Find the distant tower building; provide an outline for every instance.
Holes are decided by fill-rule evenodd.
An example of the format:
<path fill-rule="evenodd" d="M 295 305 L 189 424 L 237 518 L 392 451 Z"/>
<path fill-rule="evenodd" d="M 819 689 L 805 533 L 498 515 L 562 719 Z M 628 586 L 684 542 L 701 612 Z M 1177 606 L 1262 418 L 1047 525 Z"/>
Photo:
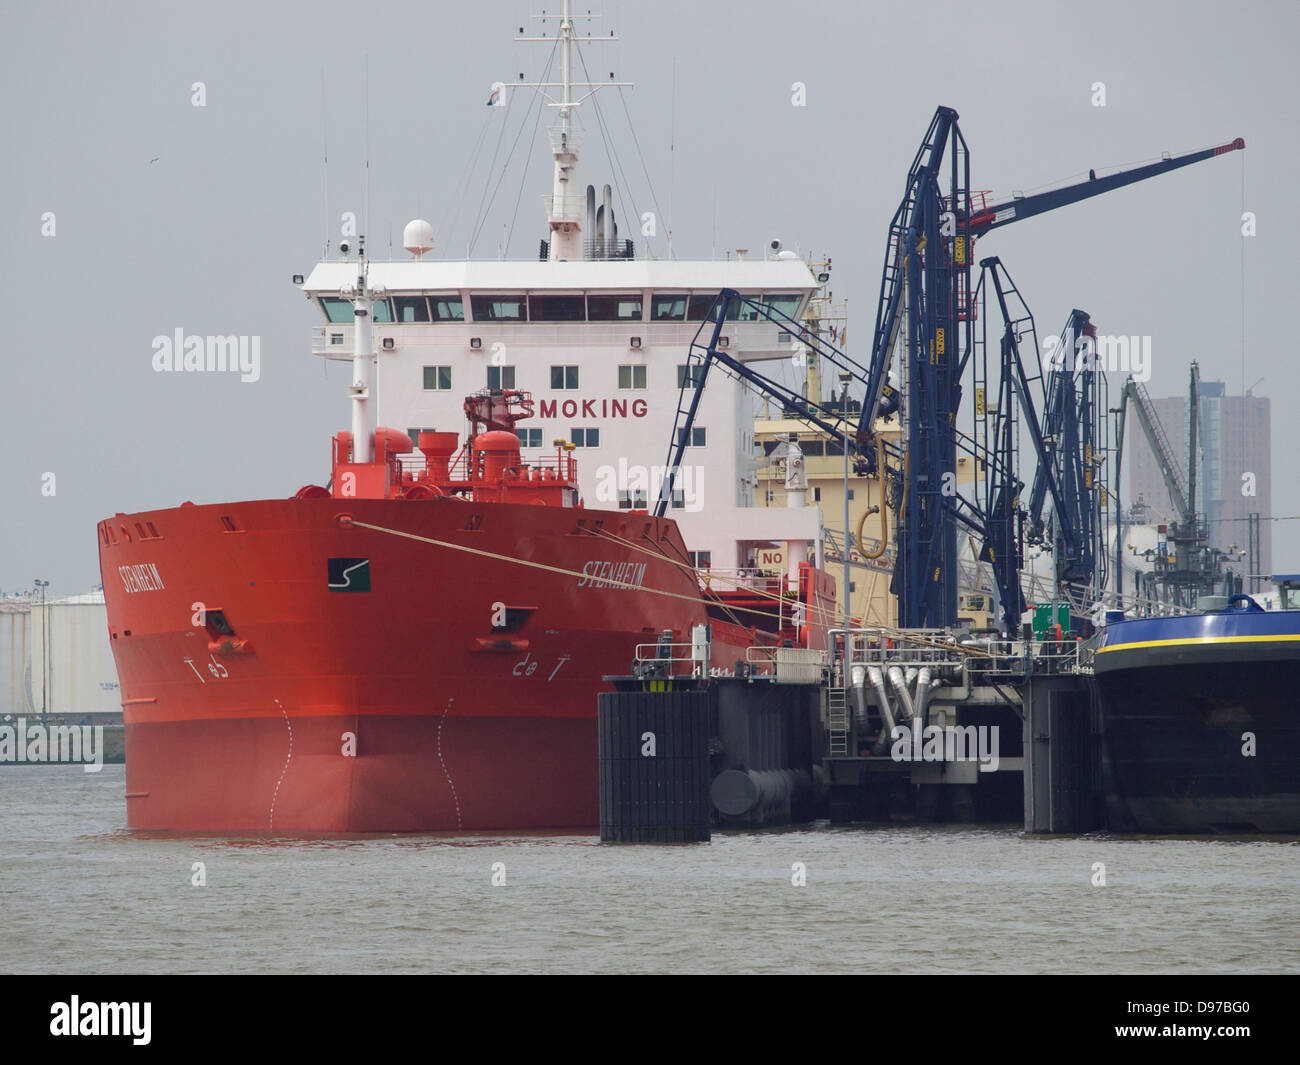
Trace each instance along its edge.
<path fill-rule="evenodd" d="M 1247 552 L 1240 562 L 1229 562 L 1233 571 L 1246 576 L 1245 588 L 1252 589 L 1251 571 L 1266 577 L 1272 572 L 1270 406 L 1267 397 L 1227 395 L 1224 382 L 1202 380 L 1200 386 L 1199 460 L 1197 483 L 1197 510 L 1209 523 L 1210 545 L 1226 552 L 1238 549 Z M 1176 520 L 1161 473 L 1143 433 L 1133 423 L 1125 446 L 1134 459 L 1124 462 L 1130 473 L 1128 495 L 1123 501 L 1126 508 L 1141 499 L 1149 509 L 1149 521 L 1158 522 Z M 1188 433 L 1188 398 L 1184 396 L 1153 399 L 1153 407 L 1181 464 L 1186 464 Z M 1251 570 L 1251 514 L 1259 514 L 1258 570 Z"/>

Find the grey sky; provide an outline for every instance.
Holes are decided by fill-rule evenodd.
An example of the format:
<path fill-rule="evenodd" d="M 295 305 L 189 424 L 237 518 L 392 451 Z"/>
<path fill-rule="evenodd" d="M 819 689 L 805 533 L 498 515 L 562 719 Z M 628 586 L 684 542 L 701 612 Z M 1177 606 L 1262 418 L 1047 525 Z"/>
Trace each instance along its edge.
<path fill-rule="evenodd" d="M 344 209 L 361 210 L 362 66 L 369 55 L 370 250 L 379 257 L 417 214 L 442 227 L 483 122 L 490 83 L 540 75 L 546 51 L 510 39 L 531 14 L 559 0 L 491 4 L 388 3 L 363 9 L 337 2 L 7 5 L 0 17 L 6 158 L 0 176 L 4 290 L 9 298 L 0 479 L 0 589 L 15 592 L 42 576 L 62 595 L 98 584 L 95 521 L 119 511 L 286 495 L 328 477 L 329 433 L 348 424 L 345 368 L 326 369 L 308 351 L 316 315 L 288 281 L 318 258 L 326 225 L 322 170 L 322 71 L 325 75 L 331 224 Z M 972 153 L 972 186 L 1009 194 L 1101 168 L 1245 138 L 1248 149 L 991 234 L 976 252 L 1002 256 L 1047 335 L 1057 333 L 1071 306 L 1089 310 L 1101 332 L 1153 336 L 1153 396 L 1184 390 L 1189 359 L 1241 391 L 1242 170 L 1259 234 L 1245 245 L 1249 383 L 1272 398 L 1276 516 L 1300 514 L 1300 487 L 1285 474 L 1300 445 L 1300 422 L 1289 410 L 1300 383 L 1285 324 L 1297 283 L 1297 93 L 1293 54 L 1300 39 L 1300 6 L 1290 3 L 895 4 L 606 2 L 604 25 L 623 39 L 588 53 L 591 73 L 638 83 L 626 97 L 662 210 L 672 205 L 675 254 L 706 257 L 716 247 L 761 249 L 770 237 L 835 258 L 835 297 L 850 300 L 850 351 L 866 361 L 888 221 L 935 105 L 956 107 Z M 179 328 L 195 334 L 248 334 L 262 337 L 262 380 L 153 373 L 151 339 Z M 490 257 L 520 198 L 510 255 L 535 256 L 551 168 L 539 135 L 521 198 L 519 165 L 504 179 L 474 254 Z M 653 208 L 616 94 L 603 99 L 638 209 Z M 455 228 L 436 232 L 441 256 L 459 255 L 486 176 L 486 149 Z M 1275 564 L 1300 569 L 1300 522 L 1274 525 Z M 611 177 L 591 114 L 581 177 L 598 185 Z M 674 58 L 676 62 L 676 151 L 669 157 Z M 807 107 L 791 107 L 792 82 L 807 84 Z M 44 211 L 57 213 L 57 237 L 40 235 Z M 193 82 L 206 83 L 207 107 L 190 106 Z M 1091 85 L 1105 82 L 1107 107 L 1091 106 Z M 56 473 L 57 495 L 41 495 L 43 473 Z"/>

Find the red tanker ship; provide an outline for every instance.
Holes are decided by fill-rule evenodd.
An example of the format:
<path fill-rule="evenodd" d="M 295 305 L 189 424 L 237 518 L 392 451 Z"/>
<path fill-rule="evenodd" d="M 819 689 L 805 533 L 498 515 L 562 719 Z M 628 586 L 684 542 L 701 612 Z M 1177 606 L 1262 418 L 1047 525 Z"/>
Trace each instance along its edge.
<path fill-rule="evenodd" d="M 675 522 L 640 511 L 587 510 L 578 499 L 575 462 L 564 444 L 550 461 L 522 463 L 514 423 L 532 412 L 527 393 L 500 391 L 473 395 L 465 403 L 474 430 L 458 453 L 456 433 L 420 433 L 421 469 L 398 461 L 412 450 L 407 434 L 377 428 L 365 455 L 346 431 L 335 436 L 332 485 L 304 487 L 292 499 L 181 507 L 113 517 L 98 523 L 101 570 L 125 716 L 128 825 L 133 828 L 209 831 L 371 832 L 581 827 L 597 824 L 596 696 L 605 673 L 627 671 L 638 643 L 653 643 L 666 629 L 681 644 L 701 622 L 712 624 L 713 660 L 729 667 L 751 647 L 792 641 L 822 646 L 825 628 L 806 621 L 834 614 L 832 579 L 803 563 L 797 599 L 702 590 Z M 722 620 L 739 612 L 767 629 Z"/>

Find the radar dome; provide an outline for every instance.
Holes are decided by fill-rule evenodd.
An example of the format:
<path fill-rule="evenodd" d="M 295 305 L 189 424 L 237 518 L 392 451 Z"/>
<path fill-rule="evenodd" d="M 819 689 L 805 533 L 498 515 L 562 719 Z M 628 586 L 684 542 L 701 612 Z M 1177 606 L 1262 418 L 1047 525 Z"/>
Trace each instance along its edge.
<path fill-rule="evenodd" d="M 411 220 L 405 227 L 403 234 L 403 245 L 406 250 L 414 254 L 418 258 L 434 247 L 433 229 L 430 223 L 422 219 Z"/>

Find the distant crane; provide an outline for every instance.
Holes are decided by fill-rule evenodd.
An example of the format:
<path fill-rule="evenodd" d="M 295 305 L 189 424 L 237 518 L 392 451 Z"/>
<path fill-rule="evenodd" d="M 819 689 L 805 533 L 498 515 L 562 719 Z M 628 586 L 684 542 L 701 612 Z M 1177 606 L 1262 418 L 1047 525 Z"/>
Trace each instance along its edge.
<path fill-rule="evenodd" d="M 1199 451 L 1200 379 L 1198 362 L 1191 362 L 1189 374 L 1188 452 L 1185 478 L 1146 389 L 1131 376 L 1124 385 L 1117 431 L 1121 448 L 1127 411 L 1131 405 L 1159 468 L 1177 520 L 1168 524 L 1165 540 L 1160 541 L 1153 563 L 1153 574 L 1166 602 L 1193 609 L 1199 596 L 1219 593 L 1230 595 L 1240 591 L 1240 578 L 1225 570 L 1223 553 L 1209 546 L 1208 525 L 1200 519 L 1197 509 L 1197 474 Z M 1116 552 L 1118 573 L 1122 576 L 1124 536 L 1117 504 Z M 1116 483 L 1118 476 L 1122 449 L 1117 460 Z"/>

